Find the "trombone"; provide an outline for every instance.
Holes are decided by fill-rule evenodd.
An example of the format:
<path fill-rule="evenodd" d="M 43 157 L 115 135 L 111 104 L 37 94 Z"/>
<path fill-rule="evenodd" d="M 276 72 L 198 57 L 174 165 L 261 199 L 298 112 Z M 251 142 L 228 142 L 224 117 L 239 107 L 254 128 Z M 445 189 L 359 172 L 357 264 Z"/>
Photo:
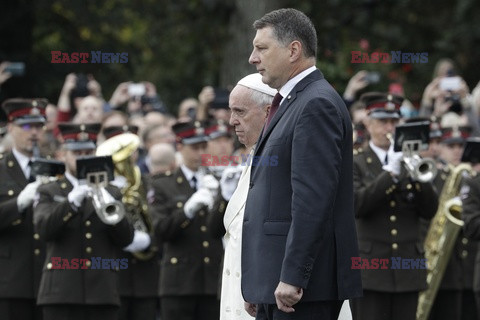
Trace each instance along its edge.
<path fill-rule="evenodd" d="M 403 160 L 404 165 L 409 175 L 413 180 L 418 181 L 424 183 L 433 181 L 438 171 L 436 164 L 434 160 L 430 158 L 421 158 L 419 155 L 420 147 L 422 142 L 419 140 L 409 140 L 403 142 L 402 146 Z M 392 135 L 393 134 L 389 133 L 385 136 L 390 140 L 391 148 L 395 147 L 394 146 L 394 140 Z"/>

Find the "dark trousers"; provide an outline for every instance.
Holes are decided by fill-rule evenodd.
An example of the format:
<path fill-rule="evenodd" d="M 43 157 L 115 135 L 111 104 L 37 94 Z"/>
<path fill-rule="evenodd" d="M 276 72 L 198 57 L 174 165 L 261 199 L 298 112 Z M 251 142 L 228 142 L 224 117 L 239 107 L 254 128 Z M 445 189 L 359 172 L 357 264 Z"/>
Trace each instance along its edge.
<path fill-rule="evenodd" d="M 364 297 L 350 300 L 352 315 L 354 320 L 415 320 L 418 301 L 418 292 L 398 293 L 392 293 L 380 292 L 368 290 L 364 290 Z"/>
<path fill-rule="evenodd" d="M 343 301 L 317 301 L 313 302 L 302 302 L 294 305 L 295 312 L 287 313 L 279 310 L 275 304 L 261 304 L 257 305 L 257 311 L 256 320 L 315 320 L 319 319 L 330 320 L 337 320 Z"/>
<path fill-rule="evenodd" d="M 215 320 L 219 318 L 219 311 L 220 313 L 219 302 L 215 295 L 196 295 L 192 296 L 171 296 L 161 297 L 161 320 Z"/>
<path fill-rule="evenodd" d="M 37 306 L 35 299 L 0 299 L 0 318 L 7 320 L 42 320 L 42 315 L 41 308 Z"/>
<path fill-rule="evenodd" d="M 479 318 L 480 313 L 476 307 L 475 300 L 475 295 L 472 289 L 468 290 L 463 290 L 462 293 L 462 305 L 461 320 L 478 320 Z"/>
<path fill-rule="evenodd" d="M 121 300 L 121 305 L 119 313 L 119 320 L 156 320 L 156 312 L 158 299 L 154 297 L 148 298 L 122 297 Z"/>
<path fill-rule="evenodd" d="M 89 305 L 64 304 L 60 305 L 43 305 L 43 316 L 44 320 L 118 320 L 118 313 L 119 307 L 110 305 Z"/>
<path fill-rule="evenodd" d="M 439 290 L 436 297 L 430 313 L 429 320 L 438 320 L 449 319 L 447 320 L 456 319 L 461 319 L 462 292 L 461 290 Z"/>

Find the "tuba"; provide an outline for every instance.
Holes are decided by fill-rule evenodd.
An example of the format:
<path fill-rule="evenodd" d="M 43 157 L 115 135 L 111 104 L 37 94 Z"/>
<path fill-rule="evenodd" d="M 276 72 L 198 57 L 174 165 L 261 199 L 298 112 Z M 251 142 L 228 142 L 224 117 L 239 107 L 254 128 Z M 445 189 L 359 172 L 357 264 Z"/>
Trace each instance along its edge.
<path fill-rule="evenodd" d="M 132 133 L 124 133 L 108 139 L 97 147 L 96 155 L 111 155 L 115 168 L 115 173 L 126 178 L 126 184 L 121 191 L 123 196 L 122 201 L 125 207 L 127 217 L 132 224 L 135 230 L 142 231 L 151 235 L 153 232 L 153 226 L 146 201 L 146 193 L 142 183 L 141 173 L 139 168 L 134 163 L 133 155 L 140 145 L 140 140 L 138 136 Z M 139 260 L 149 260 L 155 255 L 157 250 L 155 246 L 150 246 L 146 251 L 134 252 L 131 254 Z"/>
<path fill-rule="evenodd" d="M 471 165 L 466 164 L 460 164 L 452 169 L 445 183 L 439 199 L 438 209 L 432 220 L 424 243 L 425 251 L 425 257 L 427 261 L 427 282 L 428 288 L 420 293 L 418 303 L 416 317 L 417 320 L 427 320 L 428 318 L 437 293 L 455 244 L 456 239 L 464 223 L 461 218 L 462 206 L 461 200 L 458 197 L 462 179 L 466 175 L 472 173 Z"/>

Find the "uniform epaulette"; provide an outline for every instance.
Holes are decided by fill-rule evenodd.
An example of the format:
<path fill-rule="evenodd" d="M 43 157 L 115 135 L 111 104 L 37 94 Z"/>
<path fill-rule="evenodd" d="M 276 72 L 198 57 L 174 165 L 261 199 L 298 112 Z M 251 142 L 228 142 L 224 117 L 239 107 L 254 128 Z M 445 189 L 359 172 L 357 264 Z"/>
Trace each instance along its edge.
<path fill-rule="evenodd" d="M 363 153 L 363 148 L 356 148 L 358 149 L 353 149 L 353 155 L 357 155 Z"/>

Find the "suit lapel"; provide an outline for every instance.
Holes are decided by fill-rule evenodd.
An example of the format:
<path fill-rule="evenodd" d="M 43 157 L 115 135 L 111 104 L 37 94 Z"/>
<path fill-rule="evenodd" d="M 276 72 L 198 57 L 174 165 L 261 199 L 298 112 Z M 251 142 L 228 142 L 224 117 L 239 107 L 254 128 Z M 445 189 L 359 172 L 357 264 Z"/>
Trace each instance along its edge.
<path fill-rule="evenodd" d="M 276 125 L 290 106 L 296 99 L 298 94 L 302 91 L 311 83 L 315 81 L 318 81 L 324 78 L 320 70 L 318 69 L 312 72 L 300 81 L 283 100 L 278 110 L 272 119 L 268 128 L 265 134 L 263 134 L 264 128 L 261 133 L 255 149 L 255 155 L 259 154 L 267 140 L 271 132 Z M 252 172 L 256 169 L 253 167 Z"/>

